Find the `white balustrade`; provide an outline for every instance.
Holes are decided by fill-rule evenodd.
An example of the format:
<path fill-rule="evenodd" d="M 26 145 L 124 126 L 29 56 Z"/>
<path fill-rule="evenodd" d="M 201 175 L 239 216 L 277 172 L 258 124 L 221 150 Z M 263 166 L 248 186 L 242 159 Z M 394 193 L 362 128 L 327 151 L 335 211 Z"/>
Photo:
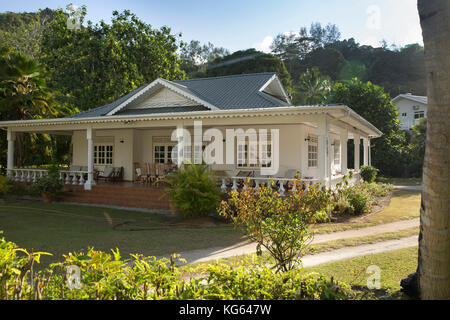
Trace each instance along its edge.
<path fill-rule="evenodd" d="M 8 174 L 10 179 L 16 182 L 22 182 L 35 183 L 41 178 L 47 175 L 47 169 L 20 168 L 9 169 Z M 89 173 L 86 171 L 77 171 L 61 170 L 59 176 L 60 180 L 65 184 L 84 185 L 85 181 L 85 176 Z"/>

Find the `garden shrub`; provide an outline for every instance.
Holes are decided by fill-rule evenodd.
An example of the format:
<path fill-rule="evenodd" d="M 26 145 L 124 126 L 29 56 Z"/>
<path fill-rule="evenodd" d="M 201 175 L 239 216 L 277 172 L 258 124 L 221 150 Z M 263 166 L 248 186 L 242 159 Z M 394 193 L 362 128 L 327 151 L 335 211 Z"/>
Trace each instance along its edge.
<path fill-rule="evenodd" d="M 1 198 L 11 189 L 11 185 L 9 181 L 5 176 L 1 175 L 0 176 L 0 198 Z"/>
<path fill-rule="evenodd" d="M 186 218 L 206 216 L 214 212 L 220 203 L 221 197 L 221 192 L 218 186 L 217 178 L 213 172 L 209 170 L 207 165 L 203 164 L 185 164 L 179 168 L 176 172 L 171 173 L 165 181 L 170 185 L 166 189 L 167 193 L 175 208 Z"/>
<path fill-rule="evenodd" d="M 394 186 L 388 184 L 361 182 L 350 187 L 344 178 L 344 184 L 339 184 L 334 193 L 334 202 L 333 213 L 337 215 L 359 215 L 370 212 L 372 206 L 377 203 L 377 198 L 385 196 L 391 192 Z"/>
<path fill-rule="evenodd" d="M 363 165 L 360 169 L 360 174 L 363 180 L 370 183 L 375 182 L 377 175 L 379 171 L 378 169 L 372 166 L 367 166 Z"/>
<path fill-rule="evenodd" d="M 33 272 L 33 264 L 38 262 L 42 252 L 30 253 L 1 238 L 0 243 L 0 300 L 114 300 L 181 299 L 185 300 L 216 299 L 246 300 L 251 299 L 354 299 L 359 297 L 347 284 L 327 279 L 321 274 L 303 274 L 298 270 L 279 273 L 263 264 L 252 264 L 245 262 L 234 265 L 217 264 L 213 265 L 203 265 L 181 269 L 174 265 L 178 258 L 175 254 L 169 259 L 158 259 L 137 254 L 132 254 L 129 259 L 123 259 L 117 249 L 107 253 L 90 248 L 85 252 L 76 252 L 63 255 L 64 260 L 53 264 L 38 272 Z M 181 272 L 192 272 L 199 276 L 188 280 Z"/>
<path fill-rule="evenodd" d="M 295 268 L 311 238 L 308 229 L 309 224 L 322 220 L 325 213 L 327 220 L 331 211 L 331 193 L 316 184 L 304 190 L 297 180 L 297 191 L 291 192 L 282 197 L 277 192 L 272 190 L 273 181 L 261 186 L 256 191 L 248 184 L 241 191 L 233 190 L 230 194 L 230 198 L 226 201 L 222 201 L 219 210 L 220 214 L 232 220 L 236 227 L 241 227 L 251 240 L 257 242 L 257 253 L 261 254 L 261 248 L 265 247 L 276 262 L 276 270 L 285 271 Z"/>
<path fill-rule="evenodd" d="M 62 194 L 63 184 L 60 178 L 59 168 L 56 166 L 50 166 L 47 171 L 47 175 L 38 178 L 37 182 L 33 185 L 33 189 L 37 192 L 41 194 L 48 194 L 53 197 L 58 196 Z"/>

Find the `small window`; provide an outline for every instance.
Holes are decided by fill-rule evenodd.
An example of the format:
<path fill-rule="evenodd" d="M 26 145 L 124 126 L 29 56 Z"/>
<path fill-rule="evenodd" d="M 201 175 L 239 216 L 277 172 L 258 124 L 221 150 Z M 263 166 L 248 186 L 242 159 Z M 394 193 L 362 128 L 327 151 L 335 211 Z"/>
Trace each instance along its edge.
<path fill-rule="evenodd" d="M 407 116 L 407 113 L 402 113 L 402 116 L 405 117 Z"/>
<path fill-rule="evenodd" d="M 318 138 L 315 136 L 308 136 L 308 167 L 311 168 L 317 168 L 318 164 L 317 165 L 318 159 Z"/>
<path fill-rule="evenodd" d="M 94 165 L 112 165 L 113 163 L 113 145 L 111 144 L 95 144 L 94 147 Z"/>
<path fill-rule="evenodd" d="M 424 111 L 416 111 L 418 112 L 414 112 L 414 119 L 417 119 L 424 118 Z"/>

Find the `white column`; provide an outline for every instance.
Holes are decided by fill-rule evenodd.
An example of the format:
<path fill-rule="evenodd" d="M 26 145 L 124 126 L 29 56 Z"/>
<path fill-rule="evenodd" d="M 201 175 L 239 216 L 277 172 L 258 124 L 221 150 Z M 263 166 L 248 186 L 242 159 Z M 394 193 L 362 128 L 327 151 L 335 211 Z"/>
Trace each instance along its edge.
<path fill-rule="evenodd" d="M 360 168 L 360 135 L 356 133 L 354 133 L 354 168 L 355 170 L 359 170 Z"/>
<path fill-rule="evenodd" d="M 182 164 L 184 160 L 185 154 L 184 156 L 185 148 L 184 129 L 183 124 L 178 124 L 177 126 L 176 135 L 178 143 L 177 146 L 178 146 L 177 151 L 177 164 L 179 168 Z"/>
<path fill-rule="evenodd" d="M 370 140 L 369 138 L 368 147 L 368 152 L 369 166 L 373 165 L 372 164 L 371 159 L 371 147 Z"/>
<path fill-rule="evenodd" d="M 328 163 L 326 155 L 327 155 L 327 140 L 328 124 L 325 116 L 321 121 L 318 122 L 318 127 L 317 131 L 318 137 L 318 170 L 319 178 L 320 182 L 326 183 L 327 175 L 327 163 Z"/>
<path fill-rule="evenodd" d="M 347 158 L 348 154 L 347 149 L 348 133 L 348 129 L 345 129 L 340 132 L 340 158 L 341 170 L 341 174 L 345 175 L 348 173 L 347 162 Z"/>
<path fill-rule="evenodd" d="M 96 184 L 93 176 L 94 168 L 94 154 L 93 156 L 94 150 L 93 137 L 94 133 L 92 129 L 93 128 L 88 128 L 87 131 L 88 151 L 88 178 L 85 184 L 84 185 L 84 189 L 87 190 L 91 190 L 92 185 Z"/>
<path fill-rule="evenodd" d="M 369 139 L 367 138 L 363 138 L 363 151 L 364 149 L 363 156 L 363 163 L 365 166 L 369 165 L 369 149 L 368 145 L 369 143 Z"/>
<path fill-rule="evenodd" d="M 10 177 L 13 175 L 12 170 L 14 167 L 14 146 L 16 135 L 15 131 L 14 133 L 10 128 L 8 128 L 7 135 L 8 146 L 7 155 L 7 176 Z"/>
<path fill-rule="evenodd" d="M 331 135 L 328 129 L 327 131 L 327 164 L 326 168 L 327 182 L 327 186 L 329 186 L 331 185 L 332 173 L 332 166 L 334 159 L 334 152 L 332 143 L 333 143 Z"/>

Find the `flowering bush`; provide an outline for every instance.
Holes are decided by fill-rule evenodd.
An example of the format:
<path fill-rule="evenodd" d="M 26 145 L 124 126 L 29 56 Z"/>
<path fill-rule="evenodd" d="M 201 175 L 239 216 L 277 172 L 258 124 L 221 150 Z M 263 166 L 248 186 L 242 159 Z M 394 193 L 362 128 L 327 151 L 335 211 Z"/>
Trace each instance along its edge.
<path fill-rule="evenodd" d="M 287 271 L 296 267 L 298 260 L 302 255 L 311 237 L 308 231 L 308 225 L 317 221 L 329 219 L 329 213 L 331 209 L 331 193 L 317 184 L 303 189 L 301 181 L 295 181 L 296 188 L 283 197 L 273 190 L 273 182 L 259 187 L 256 191 L 246 182 L 246 187 L 239 191 L 233 190 L 228 200 L 221 203 L 219 210 L 220 214 L 232 220 L 235 225 L 244 229 L 249 238 L 258 243 L 257 254 L 261 253 L 261 248 L 265 247 L 276 262 L 276 270 L 281 271 Z"/>

